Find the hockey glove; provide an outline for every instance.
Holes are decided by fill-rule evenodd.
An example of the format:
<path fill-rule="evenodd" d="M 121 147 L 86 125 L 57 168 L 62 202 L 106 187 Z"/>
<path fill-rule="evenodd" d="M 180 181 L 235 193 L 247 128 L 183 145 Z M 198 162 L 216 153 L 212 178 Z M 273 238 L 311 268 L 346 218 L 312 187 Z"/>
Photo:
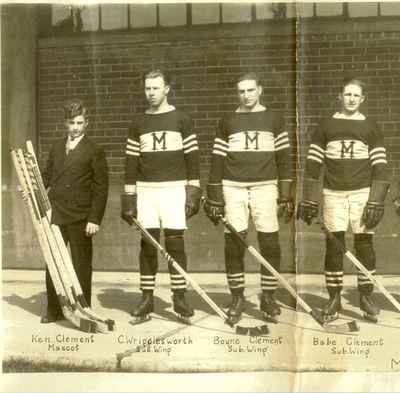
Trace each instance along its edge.
<path fill-rule="evenodd" d="M 214 225 L 218 225 L 220 218 L 224 216 L 225 212 L 225 205 L 223 197 L 222 184 L 207 184 L 207 197 L 204 204 L 204 210 L 207 216 L 214 224 Z"/>
<path fill-rule="evenodd" d="M 135 194 L 122 194 L 121 197 L 121 218 L 125 221 L 130 225 L 134 224 L 133 218 L 137 218 L 137 195 Z"/>
<path fill-rule="evenodd" d="M 292 181 L 289 180 L 285 181 L 279 181 L 279 194 L 277 202 L 278 204 L 278 218 L 284 217 L 284 222 L 289 222 L 293 216 L 294 212 L 294 203 L 292 197 Z"/>
<path fill-rule="evenodd" d="M 393 205 L 396 212 L 400 217 L 400 196 L 399 196 L 394 199 L 393 200 Z"/>
<path fill-rule="evenodd" d="M 318 204 L 317 202 L 309 201 L 306 200 L 299 203 L 297 210 L 297 219 L 301 219 L 309 225 L 311 225 L 314 219 L 318 217 Z"/>
<path fill-rule="evenodd" d="M 362 223 L 364 223 L 367 229 L 371 229 L 377 226 L 383 217 L 384 213 L 384 201 L 386 196 L 389 189 L 389 183 L 382 181 L 372 181 L 371 187 L 368 201 L 364 209 L 362 219 Z"/>
<path fill-rule="evenodd" d="M 311 225 L 314 219 L 318 217 L 318 213 L 319 207 L 318 203 L 320 192 L 320 184 L 318 180 L 311 178 L 305 178 L 303 186 L 303 200 L 299 203 L 297 211 L 297 219 L 301 219 L 309 225 Z"/>
<path fill-rule="evenodd" d="M 201 199 L 202 195 L 202 190 L 200 187 L 189 185 L 185 186 L 186 192 L 186 203 L 185 208 L 186 218 L 188 219 L 198 213 L 200 206 Z"/>

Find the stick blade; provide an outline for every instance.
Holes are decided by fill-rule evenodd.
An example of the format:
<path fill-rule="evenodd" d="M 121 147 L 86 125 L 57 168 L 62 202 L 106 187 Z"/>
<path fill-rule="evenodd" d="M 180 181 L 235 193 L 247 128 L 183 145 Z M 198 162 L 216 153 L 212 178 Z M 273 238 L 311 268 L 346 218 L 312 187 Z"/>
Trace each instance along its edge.
<path fill-rule="evenodd" d="M 326 324 L 326 323 L 322 325 L 325 330 L 330 333 L 343 334 L 356 332 L 360 331 L 360 329 L 356 321 L 352 321 L 347 323 L 341 324 Z"/>
<path fill-rule="evenodd" d="M 240 335 L 249 336 L 265 336 L 269 334 L 270 333 L 269 329 L 267 325 L 261 325 L 263 326 L 254 327 L 250 327 L 236 326 L 236 334 Z"/>
<path fill-rule="evenodd" d="M 317 323 L 318 322 L 324 329 L 324 330 L 330 333 L 345 334 L 347 333 L 358 332 L 360 329 L 356 321 L 353 321 L 342 324 L 330 324 L 323 319 L 322 315 L 315 310 L 311 310 L 311 315 Z"/>

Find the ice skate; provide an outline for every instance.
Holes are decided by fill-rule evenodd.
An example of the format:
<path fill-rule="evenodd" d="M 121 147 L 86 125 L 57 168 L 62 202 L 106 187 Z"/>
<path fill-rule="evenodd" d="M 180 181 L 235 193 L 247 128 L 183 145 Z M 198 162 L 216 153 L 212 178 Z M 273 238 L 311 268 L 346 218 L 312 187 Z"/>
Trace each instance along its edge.
<path fill-rule="evenodd" d="M 274 323 L 278 323 L 276 317 L 281 314 L 281 310 L 279 305 L 277 304 L 275 299 L 273 293 L 272 293 L 265 291 L 261 294 L 260 309 L 263 313 L 264 319 L 267 321 Z"/>
<path fill-rule="evenodd" d="M 186 324 L 190 325 L 192 323 L 191 322 L 190 318 L 194 316 L 194 311 L 192 307 L 188 304 L 186 300 L 183 292 L 174 292 L 173 297 L 173 309 L 177 316 L 179 320 Z"/>
<path fill-rule="evenodd" d="M 150 320 L 151 318 L 150 314 L 154 311 L 154 304 L 153 293 L 151 292 L 143 292 L 142 298 L 140 302 L 137 306 L 131 313 L 131 314 L 134 318 L 130 323 L 136 325 L 134 324 L 139 324 Z"/>
<path fill-rule="evenodd" d="M 375 323 L 377 323 L 378 320 L 377 315 L 378 315 L 380 311 L 378 307 L 374 302 L 370 294 L 362 294 L 361 292 L 360 297 L 360 309 L 364 312 L 363 317 L 368 321 Z"/>
<path fill-rule="evenodd" d="M 244 311 L 245 307 L 245 299 L 243 295 L 244 294 L 233 294 L 231 304 L 228 306 L 227 315 L 232 324 L 236 324 L 241 318 L 242 312 Z"/>
<path fill-rule="evenodd" d="M 342 309 L 341 302 L 341 296 L 340 292 L 335 292 L 337 293 L 330 294 L 330 298 L 328 302 L 324 308 L 323 307 L 322 314 L 323 320 L 326 324 L 327 323 L 331 322 L 339 318 L 339 313 Z"/>

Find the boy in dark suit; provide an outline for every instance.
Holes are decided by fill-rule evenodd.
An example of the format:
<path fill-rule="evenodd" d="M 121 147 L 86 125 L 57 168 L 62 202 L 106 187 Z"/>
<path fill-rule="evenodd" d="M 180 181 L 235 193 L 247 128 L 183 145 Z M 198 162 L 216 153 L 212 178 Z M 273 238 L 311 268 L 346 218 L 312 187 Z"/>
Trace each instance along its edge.
<path fill-rule="evenodd" d="M 65 123 L 68 133 L 67 137 L 59 140 L 52 146 L 43 176 L 44 184 L 49 190 L 49 196 L 52 207 L 51 223 L 59 226 L 64 240 L 70 247 L 73 264 L 82 288 L 84 296 L 90 307 L 91 300 L 92 258 L 92 238 L 99 230 L 106 206 L 108 191 L 108 170 L 104 150 L 89 139 L 85 132 L 88 125 L 87 110 L 82 101 L 73 98 L 64 105 Z M 47 312 L 41 319 L 41 323 L 50 323 L 63 318 L 62 313 L 49 272 L 46 267 Z"/>

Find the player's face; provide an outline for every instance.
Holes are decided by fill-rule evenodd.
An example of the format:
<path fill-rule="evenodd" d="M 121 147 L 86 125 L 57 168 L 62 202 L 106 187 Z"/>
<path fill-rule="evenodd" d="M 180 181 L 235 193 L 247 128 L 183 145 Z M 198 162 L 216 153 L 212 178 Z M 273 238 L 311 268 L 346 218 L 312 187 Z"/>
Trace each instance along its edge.
<path fill-rule="evenodd" d="M 169 90 L 169 86 L 165 84 L 163 77 L 156 77 L 152 78 L 145 79 L 145 92 L 146 98 L 150 106 L 157 109 L 160 105 L 166 101 Z"/>
<path fill-rule="evenodd" d="M 339 97 L 342 102 L 342 111 L 346 114 L 350 114 L 348 115 L 354 114 L 358 112 L 361 105 L 365 98 L 362 92 L 362 89 L 359 85 L 349 84 L 344 87 L 343 91 Z"/>
<path fill-rule="evenodd" d="M 250 110 L 259 104 L 260 96 L 262 92 L 261 86 L 258 86 L 255 80 L 243 80 L 238 83 L 237 86 L 238 95 L 241 107 L 245 109 Z"/>
<path fill-rule="evenodd" d="M 87 119 L 82 115 L 81 115 L 73 117 L 67 120 L 66 121 L 66 125 L 70 138 L 73 139 L 80 136 L 84 133 L 88 123 Z"/>

